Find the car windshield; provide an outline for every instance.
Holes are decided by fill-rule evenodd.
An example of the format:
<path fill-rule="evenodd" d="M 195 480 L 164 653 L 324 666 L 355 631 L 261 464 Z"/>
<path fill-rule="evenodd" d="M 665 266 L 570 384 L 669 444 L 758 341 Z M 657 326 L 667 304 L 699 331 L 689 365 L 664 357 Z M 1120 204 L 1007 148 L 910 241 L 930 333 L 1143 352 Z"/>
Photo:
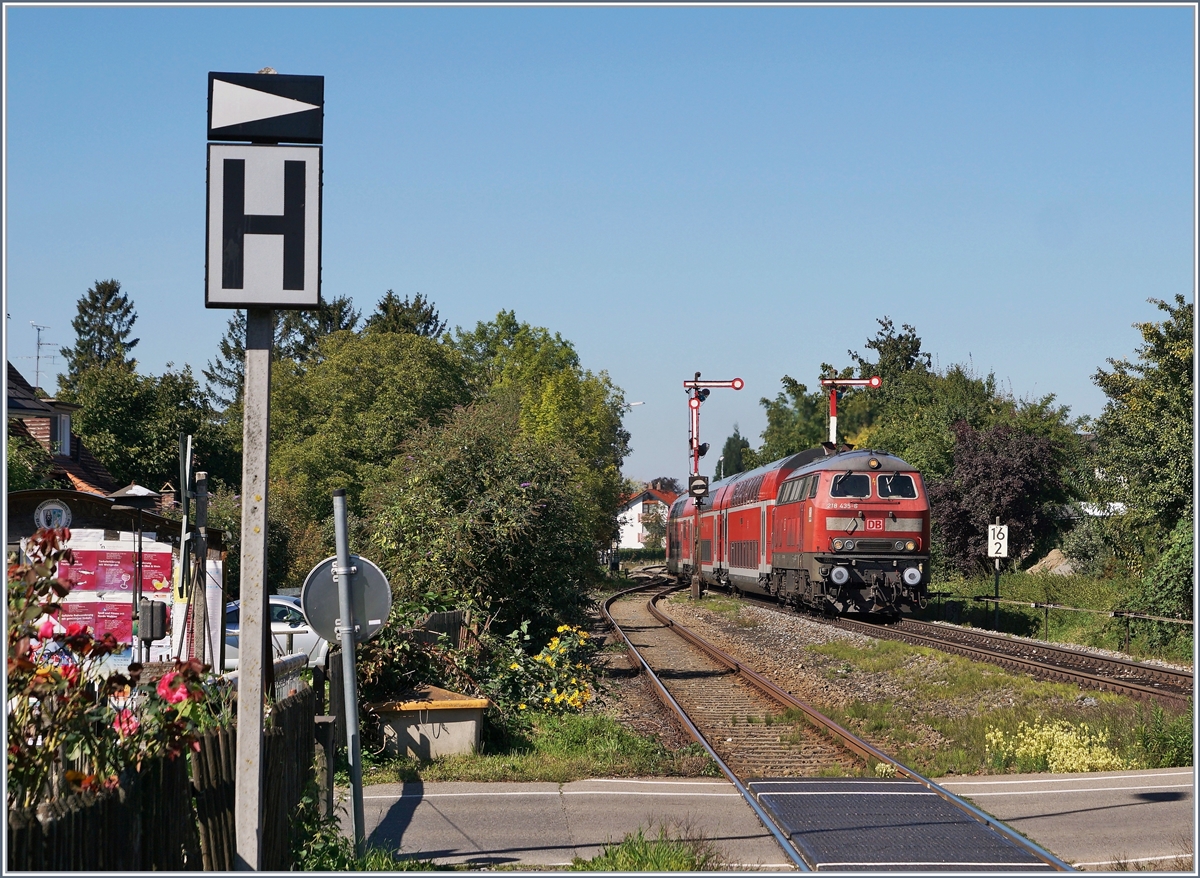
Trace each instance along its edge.
<path fill-rule="evenodd" d="M 237 626 L 239 622 L 239 607 L 235 607 L 227 608 L 226 615 L 226 625 Z"/>
<path fill-rule="evenodd" d="M 881 474 L 877 478 L 879 498 L 886 498 L 893 497 L 911 499 L 917 496 L 914 482 L 911 476 L 900 474 Z"/>
<path fill-rule="evenodd" d="M 865 498 L 870 496 L 870 480 L 867 474 L 863 473 L 847 472 L 834 477 L 831 484 L 830 497 Z"/>

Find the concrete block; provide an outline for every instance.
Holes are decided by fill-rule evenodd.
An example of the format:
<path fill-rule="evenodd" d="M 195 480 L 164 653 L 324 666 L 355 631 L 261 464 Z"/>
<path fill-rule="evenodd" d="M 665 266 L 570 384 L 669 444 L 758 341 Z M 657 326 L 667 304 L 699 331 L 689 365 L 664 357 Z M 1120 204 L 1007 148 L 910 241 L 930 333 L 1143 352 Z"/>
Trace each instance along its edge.
<path fill-rule="evenodd" d="M 428 760 L 441 756 L 476 752 L 480 744 L 483 711 L 491 705 L 487 699 L 471 698 L 432 686 L 418 688 L 403 701 L 367 704 L 367 708 L 380 716 L 385 752 Z"/>

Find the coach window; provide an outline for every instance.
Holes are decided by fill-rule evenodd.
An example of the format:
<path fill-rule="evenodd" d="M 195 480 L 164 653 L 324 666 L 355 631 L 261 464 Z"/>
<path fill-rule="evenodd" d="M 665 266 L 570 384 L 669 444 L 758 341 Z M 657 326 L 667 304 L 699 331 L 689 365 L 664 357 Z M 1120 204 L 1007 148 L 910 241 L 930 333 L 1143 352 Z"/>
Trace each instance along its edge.
<path fill-rule="evenodd" d="M 911 476 L 899 474 L 886 474 L 880 473 L 877 478 L 879 498 L 888 498 L 892 497 L 910 499 L 916 498 L 917 494 L 914 482 Z"/>
<path fill-rule="evenodd" d="M 870 496 L 870 477 L 864 473 L 845 472 L 834 476 L 831 483 L 830 496 L 836 498 L 865 498 Z"/>

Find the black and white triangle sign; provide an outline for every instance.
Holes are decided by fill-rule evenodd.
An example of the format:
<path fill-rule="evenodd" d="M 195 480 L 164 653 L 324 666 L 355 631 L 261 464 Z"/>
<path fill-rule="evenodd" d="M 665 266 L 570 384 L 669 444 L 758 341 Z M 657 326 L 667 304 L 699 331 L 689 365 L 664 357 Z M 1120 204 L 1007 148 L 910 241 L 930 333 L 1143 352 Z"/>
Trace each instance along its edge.
<path fill-rule="evenodd" d="M 321 143 L 323 134 L 323 99 L 324 77 L 275 74 L 221 73 L 209 72 L 209 96 L 208 139 L 222 141 L 247 141 L 257 143 Z"/>

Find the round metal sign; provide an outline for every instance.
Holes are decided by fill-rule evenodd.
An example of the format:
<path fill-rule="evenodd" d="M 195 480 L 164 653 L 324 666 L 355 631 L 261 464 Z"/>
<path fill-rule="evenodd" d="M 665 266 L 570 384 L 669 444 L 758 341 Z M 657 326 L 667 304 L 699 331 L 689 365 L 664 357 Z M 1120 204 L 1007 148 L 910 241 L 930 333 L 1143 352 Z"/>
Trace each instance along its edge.
<path fill-rule="evenodd" d="M 361 642 L 375 636 L 386 621 L 391 608 L 392 598 L 389 582 L 378 566 L 368 560 L 352 554 L 349 558 L 350 566 L 357 569 L 350 579 L 352 608 L 357 628 L 355 642 Z M 319 563 L 307 576 L 300 595 L 301 608 L 308 623 L 318 635 L 333 644 L 340 643 L 341 617 L 338 581 L 334 574 L 337 560 L 335 555 Z"/>
<path fill-rule="evenodd" d="M 50 499 L 39 504 L 34 513 L 34 520 L 37 528 L 56 528 L 69 527 L 72 520 L 72 512 L 65 502 L 57 499 Z"/>

